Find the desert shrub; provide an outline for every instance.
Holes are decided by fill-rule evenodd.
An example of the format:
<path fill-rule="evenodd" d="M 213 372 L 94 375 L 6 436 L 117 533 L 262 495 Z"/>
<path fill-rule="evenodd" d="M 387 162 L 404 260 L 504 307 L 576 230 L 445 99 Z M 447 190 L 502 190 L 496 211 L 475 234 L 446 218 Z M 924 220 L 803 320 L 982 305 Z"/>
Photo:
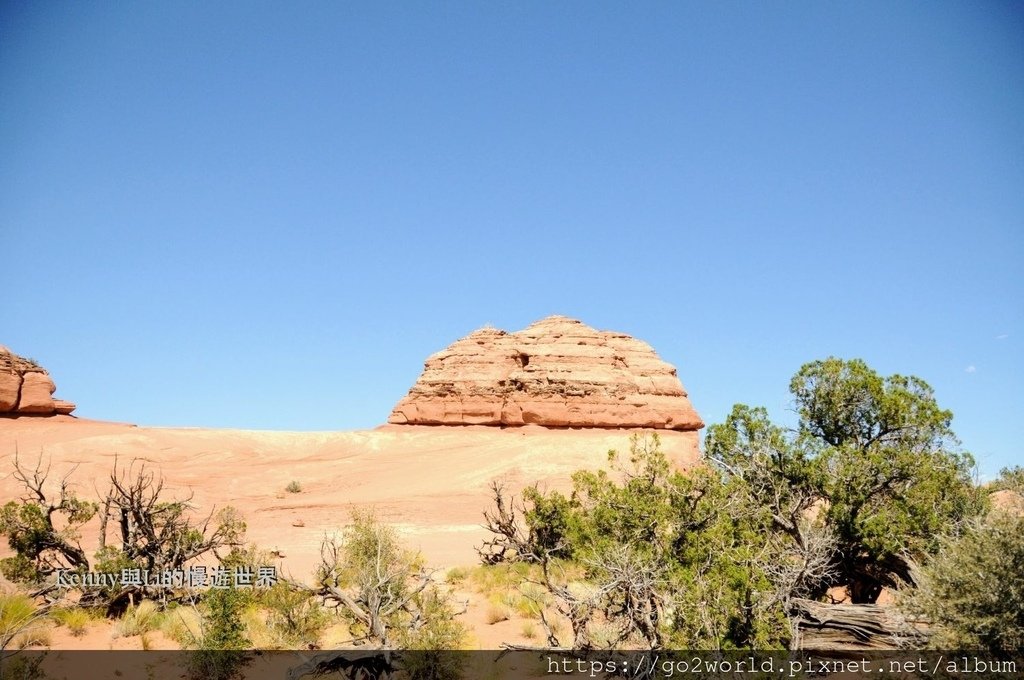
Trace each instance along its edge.
<path fill-rule="evenodd" d="M 502 603 L 512 612 L 516 615 L 525 618 L 537 618 L 539 609 L 537 600 L 526 594 L 521 590 L 512 591 L 505 593 L 502 597 Z M 531 594 L 538 595 L 535 591 L 536 586 L 532 584 L 525 584 L 520 588 L 525 588 L 530 590 Z M 543 596 L 539 595 L 541 601 L 543 601 Z"/>
<path fill-rule="evenodd" d="M 293 480 L 285 488 L 285 492 L 296 494 L 301 492 L 302 488 L 301 484 L 297 481 Z"/>
<path fill-rule="evenodd" d="M 398 633 L 397 638 L 399 647 L 404 650 L 401 665 L 404 676 L 412 680 L 455 680 L 463 677 L 464 656 L 445 652 L 449 650 L 463 649 L 467 641 L 467 629 L 456 619 L 459 613 L 454 610 L 448 597 L 439 588 L 431 587 L 415 595 L 417 610 L 422 613 L 424 625 L 412 626 Z"/>
<path fill-rule="evenodd" d="M 250 645 L 244 634 L 244 628 L 241 622 L 241 615 L 246 605 L 245 594 L 240 588 L 213 588 L 208 591 L 203 599 L 203 635 L 200 643 L 203 650 L 234 650 L 247 649 Z"/>
<path fill-rule="evenodd" d="M 523 583 L 540 578 L 541 570 L 538 564 L 522 562 L 502 562 L 493 564 L 484 564 L 467 571 L 466 583 L 478 592 L 488 594 L 498 594 L 519 588 Z"/>
<path fill-rule="evenodd" d="M 548 594 L 545 588 L 540 584 L 536 582 L 528 582 L 523 584 L 519 588 L 519 596 L 516 600 L 516 608 L 518 613 L 522 616 L 529 618 L 538 618 L 540 611 L 547 602 Z"/>
<path fill-rule="evenodd" d="M 115 627 L 115 634 L 122 637 L 129 637 L 143 634 L 157 628 L 160 623 L 160 613 L 157 605 L 152 601 L 146 600 L 140 602 L 136 605 L 129 606 Z"/>
<path fill-rule="evenodd" d="M 51 468 L 39 459 L 32 470 L 23 466 L 15 455 L 13 476 L 25 488 L 26 494 L 22 500 L 11 500 L 0 509 L 0 535 L 4 535 L 16 555 L 0 560 L 0 573 L 13 582 L 40 582 L 58 569 L 86 570 L 89 565 L 87 555 L 79 544 L 80 528 L 96 514 L 98 506 L 94 503 L 78 499 L 69 482 L 70 472 L 60 480 L 56 493 L 46 487 Z"/>
<path fill-rule="evenodd" d="M 539 618 L 549 639 L 560 639 L 542 606 L 547 599 L 572 627 L 572 640 L 560 640 L 560 644 L 577 648 L 600 648 L 626 645 L 656 647 L 671 644 L 685 648 L 722 647 L 777 647 L 789 642 L 783 602 L 765 566 L 766 558 L 782 551 L 783 545 L 773 542 L 764 513 L 753 512 L 737 481 L 727 481 L 716 471 L 701 467 L 685 474 L 672 470 L 656 436 L 632 438 L 628 458 L 609 452 L 610 470 L 576 472 L 571 495 L 525 493 L 526 534 L 547 545 L 539 565 L 518 565 L 525 572 L 507 604 L 521 615 Z"/>
<path fill-rule="evenodd" d="M 991 491 L 1009 490 L 1019 494 L 1024 495 L 1024 467 L 1017 466 L 1002 468 L 1000 471 L 1000 475 L 990 487 Z"/>
<path fill-rule="evenodd" d="M 240 675 L 247 660 L 244 651 L 252 645 L 245 635 L 244 613 L 247 599 L 239 588 L 216 588 L 208 591 L 203 600 L 202 636 L 199 642 L 199 649 L 191 655 L 189 665 L 190 677 L 198 679 L 227 680 Z"/>
<path fill-rule="evenodd" d="M 1024 648 L 1024 517 L 1010 513 L 994 512 L 983 521 L 975 521 L 961 536 L 947 536 L 941 541 L 941 550 L 922 567 L 917 587 L 903 595 L 899 605 L 910 614 L 920 616 L 931 623 L 933 633 L 930 644 L 937 649 L 981 649 L 996 652 L 1013 652 Z"/>
<path fill-rule="evenodd" d="M 244 651 L 238 650 L 222 650 L 200 649 L 190 653 L 188 665 L 188 675 L 191 680 L 229 680 L 242 676 L 244 668 L 249 659 Z"/>
<path fill-rule="evenodd" d="M 0 559 L 0 573 L 6 578 L 13 583 L 36 583 L 41 579 L 42 575 L 39 569 L 32 559 L 23 554 L 17 554 L 9 557 Z"/>
<path fill-rule="evenodd" d="M 29 656 L 21 654 L 12 654 L 4 658 L 0 663 L 3 667 L 4 677 L 16 678 L 18 680 L 48 680 L 49 677 L 43 669 L 42 664 L 45 660 L 45 655 L 33 655 Z"/>
<path fill-rule="evenodd" d="M 90 622 L 96 620 L 95 615 L 89 610 L 77 607 L 58 609 L 51 612 L 49 617 L 60 625 L 65 626 L 74 637 L 79 637 L 85 634 Z"/>
<path fill-rule="evenodd" d="M 285 647 L 302 647 L 316 643 L 329 621 L 329 617 L 312 594 L 305 590 L 295 589 L 284 583 L 278 583 L 261 595 L 260 602 L 267 611 L 267 626 Z"/>
<path fill-rule="evenodd" d="M 247 543 L 232 546 L 229 552 L 220 559 L 220 564 L 230 571 L 238 567 L 245 567 L 255 573 L 260 566 L 269 566 L 273 560 L 270 552 L 253 543 Z"/>
<path fill-rule="evenodd" d="M 267 622 L 267 612 L 254 604 L 248 604 L 242 611 L 241 618 L 243 626 L 243 635 L 251 644 L 251 648 L 262 650 L 280 650 L 288 647 L 279 634 L 272 630 Z"/>
<path fill-rule="evenodd" d="M 462 613 L 454 607 L 452 601 L 442 589 L 432 586 L 414 595 L 415 605 L 423 623 L 417 622 L 398 633 L 399 648 L 410 650 L 454 650 L 462 648 L 466 640 L 467 630 L 457 617 Z"/>
<path fill-rule="evenodd" d="M 142 465 L 119 469 L 116 464 L 110 478 L 111 486 L 105 504 L 103 541 L 106 542 L 106 518 L 115 517 L 120 542 L 118 559 L 153 574 L 169 573 L 181 570 L 198 558 L 218 550 L 242 545 L 246 527 L 245 522 L 237 510 L 229 506 L 200 519 L 194 518 L 190 511 L 191 496 L 178 500 L 165 500 L 164 479 Z M 143 597 L 165 599 L 172 589 L 161 585 L 143 585 L 121 590 L 121 598 L 136 593 Z"/>
<path fill-rule="evenodd" d="M 145 570 L 153 576 L 180 570 L 197 558 L 220 549 L 240 545 L 246 524 L 237 511 L 229 507 L 203 518 L 193 518 L 188 499 L 166 500 L 162 478 L 141 465 L 119 468 L 116 462 L 110 477 L 111 487 L 102 504 L 81 500 L 75 495 L 70 482 L 70 472 L 53 485 L 48 482 L 50 468 L 40 459 L 33 468 L 25 467 L 15 456 L 13 476 L 25 490 L 24 498 L 6 503 L 0 510 L 0 535 L 5 535 L 14 555 L 0 561 L 0 571 L 13 582 L 42 582 L 61 569 L 80 572 L 119 573 L 127 569 Z M 175 596 L 171 585 L 130 585 L 119 585 L 84 589 L 81 602 L 107 606 L 109 615 L 123 612 L 131 601 L 141 598 L 155 598 L 165 602 Z M 100 522 L 100 539 L 94 567 L 79 543 L 81 526 L 98 514 Z M 110 524 L 117 525 L 119 542 L 108 543 L 107 529 Z"/>
<path fill-rule="evenodd" d="M 94 556 L 94 570 L 100 573 L 115 574 L 121 574 L 123 570 L 140 568 L 138 563 L 129 558 L 120 548 L 112 546 L 104 546 L 97 551 Z M 126 592 L 135 592 L 134 587 L 124 585 L 118 578 L 115 583 L 102 586 L 87 593 L 86 600 L 98 604 L 103 603 L 120 602 L 120 606 L 108 612 L 111 615 L 123 614 L 123 609 L 129 604 L 129 598 L 125 597 Z"/>
<path fill-rule="evenodd" d="M 348 619 L 357 640 L 371 641 L 384 647 L 418 645 L 428 639 L 440 644 L 454 635 L 454 631 L 462 629 L 454 618 L 459 614 L 452 609 L 448 598 L 432 580 L 432 573 L 425 568 L 419 555 L 405 548 L 392 528 L 380 523 L 371 512 L 356 510 L 342 540 L 326 539 L 321 546 L 321 563 L 317 571 L 318 595 Z"/>

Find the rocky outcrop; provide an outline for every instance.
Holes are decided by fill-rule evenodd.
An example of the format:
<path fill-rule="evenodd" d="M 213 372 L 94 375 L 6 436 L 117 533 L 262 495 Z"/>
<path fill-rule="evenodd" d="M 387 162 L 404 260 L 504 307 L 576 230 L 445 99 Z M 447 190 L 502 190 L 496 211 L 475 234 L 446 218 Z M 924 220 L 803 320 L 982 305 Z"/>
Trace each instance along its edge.
<path fill-rule="evenodd" d="M 649 344 L 621 333 L 598 331 L 574 319 L 552 315 L 514 334 L 492 328 L 479 329 L 426 359 L 424 371 L 407 396 L 396 405 L 388 421 L 393 424 L 518 426 L 532 424 L 550 427 L 641 428 L 695 431 L 704 426 L 691 404 L 674 367 L 660 359 Z"/>
<path fill-rule="evenodd" d="M 69 414 L 76 408 L 73 403 L 53 398 L 55 386 L 47 371 L 34 361 L 15 354 L 5 347 L 0 346 L 0 415 L 13 416 L 46 416 L 58 414 Z"/>

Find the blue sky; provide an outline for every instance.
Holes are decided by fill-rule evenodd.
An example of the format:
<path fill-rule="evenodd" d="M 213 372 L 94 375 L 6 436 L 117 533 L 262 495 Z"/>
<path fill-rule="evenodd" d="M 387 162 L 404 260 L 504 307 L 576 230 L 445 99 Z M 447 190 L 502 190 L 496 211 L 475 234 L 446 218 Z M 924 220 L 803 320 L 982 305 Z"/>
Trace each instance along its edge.
<path fill-rule="evenodd" d="M 778 419 L 791 419 L 788 380 L 803 362 L 832 355 L 863 358 L 880 372 L 915 374 L 930 382 L 985 476 L 1024 460 L 1024 10 L 1014 2 L 720 3 L 4 3 L 0 7 L 0 258 L 4 282 L 0 342 L 43 363 L 81 416 L 159 425 L 338 430 L 376 426 L 417 378 L 425 357 L 486 322 L 513 331 L 554 312 L 645 339 L 675 365 L 705 421 L 720 422 L 734 402 L 766 405 Z"/>

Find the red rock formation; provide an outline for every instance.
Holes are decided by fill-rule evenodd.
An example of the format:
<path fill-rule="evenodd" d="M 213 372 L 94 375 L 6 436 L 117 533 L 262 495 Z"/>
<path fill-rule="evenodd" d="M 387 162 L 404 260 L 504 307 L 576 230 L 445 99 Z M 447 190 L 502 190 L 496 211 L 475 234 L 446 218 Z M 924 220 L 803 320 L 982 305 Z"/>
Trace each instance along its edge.
<path fill-rule="evenodd" d="M 517 426 L 531 424 L 554 427 L 643 428 L 695 431 L 704 426 L 691 404 L 673 366 L 661 360 L 649 344 L 620 333 L 598 331 L 574 319 L 553 315 L 513 334 L 491 328 L 479 329 L 426 359 L 424 372 L 405 398 L 395 407 L 388 421 L 392 424 Z"/>
<path fill-rule="evenodd" d="M 47 371 L 33 361 L 15 354 L 5 347 L 0 346 L 0 415 L 40 415 L 69 414 L 76 408 L 73 403 L 53 398 L 55 386 Z"/>

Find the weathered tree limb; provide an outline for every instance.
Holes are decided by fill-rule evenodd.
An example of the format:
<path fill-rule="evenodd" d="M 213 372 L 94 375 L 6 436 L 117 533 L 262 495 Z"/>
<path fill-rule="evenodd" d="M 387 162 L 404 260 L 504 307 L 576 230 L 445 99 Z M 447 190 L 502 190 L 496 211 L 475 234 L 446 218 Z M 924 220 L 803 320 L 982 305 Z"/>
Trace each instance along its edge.
<path fill-rule="evenodd" d="M 858 651 L 882 650 L 899 648 L 910 642 L 919 643 L 927 638 L 927 628 L 921 624 L 908 621 L 894 608 L 877 605 L 861 604 L 845 604 L 831 605 L 804 599 L 792 599 L 791 604 L 797 634 L 793 648 L 807 650 Z"/>

